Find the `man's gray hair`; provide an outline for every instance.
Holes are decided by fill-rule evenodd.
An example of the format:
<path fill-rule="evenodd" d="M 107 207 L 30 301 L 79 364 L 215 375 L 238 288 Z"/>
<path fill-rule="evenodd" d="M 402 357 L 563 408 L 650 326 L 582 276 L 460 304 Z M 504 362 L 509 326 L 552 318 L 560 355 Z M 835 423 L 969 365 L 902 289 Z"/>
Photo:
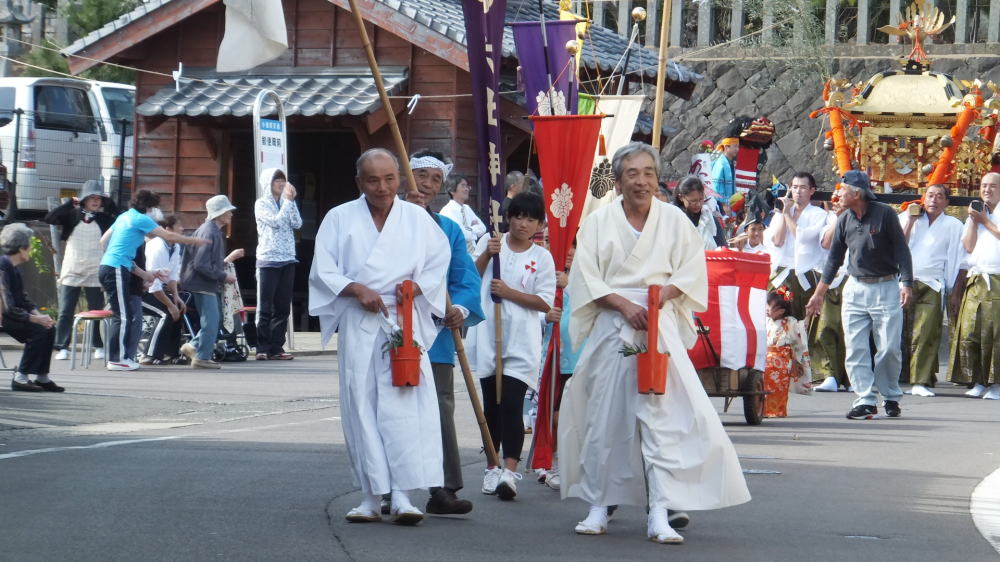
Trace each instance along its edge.
<path fill-rule="evenodd" d="M 617 150 L 612 159 L 612 169 L 615 180 L 620 180 L 623 173 L 624 162 L 625 160 L 644 153 L 650 155 L 654 162 L 657 179 L 659 179 L 661 170 L 660 156 L 656 149 L 650 145 L 645 143 L 636 141 L 628 144 Z"/>
<path fill-rule="evenodd" d="M 505 188 L 509 189 L 516 184 L 520 184 L 524 178 L 524 174 L 519 171 L 511 171 L 506 175 L 505 182 Z"/>
<path fill-rule="evenodd" d="M 842 188 L 848 189 L 857 195 L 861 197 L 865 197 L 866 190 L 862 187 L 853 185 L 846 183 L 842 183 Z"/>
<path fill-rule="evenodd" d="M 30 243 L 35 234 L 34 231 L 23 223 L 10 223 L 4 227 L 0 233 L 0 250 L 7 255 L 15 253 L 21 249 L 30 247 Z"/>
<path fill-rule="evenodd" d="M 399 158 L 389 150 L 382 148 L 373 148 L 368 150 L 367 150 L 360 155 L 356 162 L 356 178 L 362 178 L 362 170 L 363 166 L 367 160 L 377 155 L 389 156 L 395 164 L 398 171 L 400 168 Z"/>

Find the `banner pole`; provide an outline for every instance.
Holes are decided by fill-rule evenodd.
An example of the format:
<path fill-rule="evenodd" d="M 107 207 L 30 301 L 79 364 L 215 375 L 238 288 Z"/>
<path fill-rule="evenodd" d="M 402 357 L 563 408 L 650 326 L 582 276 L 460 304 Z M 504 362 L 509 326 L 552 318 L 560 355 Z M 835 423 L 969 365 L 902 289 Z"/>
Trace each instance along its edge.
<path fill-rule="evenodd" d="M 388 124 L 395 142 L 401 168 L 407 181 L 407 191 L 417 191 L 416 183 L 411 169 L 409 165 L 409 156 L 398 125 L 393 108 L 385 88 L 384 84 L 364 22 L 355 0 L 349 0 L 350 7 L 357 29 L 362 40 L 368 63 L 386 115 Z"/>
<path fill-rule="evenodd" d="M 658 67 L 653 119 L 652 146 L 659 150 L 661 137 L 663 107 L 664 103 L 664 93 L 666 74 L 666 66 L 671 10 L 671 0 L 664 0 L 662 13 L 658 57 Z"/>

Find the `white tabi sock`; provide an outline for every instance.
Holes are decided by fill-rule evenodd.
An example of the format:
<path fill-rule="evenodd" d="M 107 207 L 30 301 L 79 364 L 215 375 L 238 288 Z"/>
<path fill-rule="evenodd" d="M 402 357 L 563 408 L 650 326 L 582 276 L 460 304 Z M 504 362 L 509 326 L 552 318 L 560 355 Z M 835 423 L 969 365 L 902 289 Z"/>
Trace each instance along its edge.
<path fill-rule="evenodd" d="M 398 510 L 403 511 L 414 507 L 411 503 L 406 492 L 399 490 L 392 490 L 391 497 L 391 505 L 394 511 Z"/>
<path fill-rule="evenodd" d="M 380 513 L 381 505 L 381 496 L 372 494 L 363 494 L 363 501 L 358 507 L 361 509 L 371 512 Z"/>
<path fill-rule="evenodd" d="M 25 374 L 18 372 L 17 371 L 14 375 L 14 381 L 19 382 L 17 383 L 25 384 L 29 383 L 29 379 L 28 378 Z"/>

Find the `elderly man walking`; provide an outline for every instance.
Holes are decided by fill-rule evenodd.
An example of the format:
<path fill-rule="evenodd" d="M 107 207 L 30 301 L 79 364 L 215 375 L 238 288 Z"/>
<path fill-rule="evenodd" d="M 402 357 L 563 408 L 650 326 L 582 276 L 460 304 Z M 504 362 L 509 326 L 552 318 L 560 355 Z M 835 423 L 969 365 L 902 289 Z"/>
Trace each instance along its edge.
<path fill-rule="evenodd" d="M 408 491 L 443 486 L 442 438 L 434 378 L 427 353 L 421 353 L 418 385 L 406 387 L 393 386 L 388 348 L 404 319 L 396 310 L 403 281 L 414 282 L 413 339 L 426 350 L 439 334 L 433 317 L 444 318 L 450 253 L 448 239 L 426 209 L 396 198 L 400 183 L 398 159 L 385 149 L 370 149 L 358 158 L 356 182 L 362 197 L 329 210 L 319 229 L 309 284 L 309 312 L 320 319 L 322 343 L 326 344 L 334 332 L 338 332 L 338 373 L 340 381 L 341 420 L 353 473 L 362 491 L 362 502 L 345 516 L 351 522 L 381 521 L 380 495 L 391 492 L 391 518 L 399 524 L 417 524 L 424 516 L 409 500 Z"/>
<path fill-rule="evenodd" d="M 873 419 L 877 413 L 877 398 L 880 393 L 884 401 L 885 414 L 897 418 L 901 413 L 899 402 L 902 395 L 898 381 L 902 364 L 900 343 L 902 334 L 903 310 L 911 301 L 913 278 L 910 251 L 896 212 L 892 207 L 875 200 L 867 174 L 853 169 L 842 177 L 841 200 L 845 210 L 839 217 L 821 280 L 806 307 L 806 315 L 819 315 L 827 291 L 844 261 L 846 251 L 851 253 L 847 270 L 850 277 L 843 287 L 842 320 L 845 335 L 846 367 L 857 398 L 847 415 L 847 419 Z M 873 366 L 869 343 L 869 337 L 874 338 L 876 349 Z"/>
<path fill-rule="evenodd" d="M 980 185 L 981 206 L 970 206 L 962 240 L 963 247 L 969 254 L 967 258 L 968 277 L 959 315 L 958 328 L 952 346 L 952 358 L 949 379 L 954 382 L 973 384 L 967 395 L 989 399 L 1000 399 L 1000 312 L 1000 213 L 997 208 L 1000 198 L 1000 173 L 991 172 L 984 175 Z"/>
<path fill-rule="evenodd" d="M 558 429 L 562 498 L 577 497 L 592 505 L 588 516 L 575 527 L 578 534 L 606 534 L 609 505 L 649 506 L 646 534 L 651 541 L 676 544 L 684 540 L 669 524 L 667 509 L 688 510 L 715 509 L 744 503 L 751 499 L 735 452 L 686 352 L 697 341 L 691 313 L 706 309 L 708 288 L 703 249 L 699 233 L 680 209 L 655 199 L 659 174 L 659 154 L 653 147 L 635 141 L 618 150 L 613 159 L 613 171 L 621 196 L 585 219 L 579 233 L 568 289 L 572 295 L 571 338 L 574 347 L 582 346 L 576 369 L 564 392 Z M 653 284 L 662 287 L 658 316 L 660 350 L 670 353 L 665 395 L 638 394 L 637 357 L 625 354 L 625 346 L 637 346 L 646 340 L 648 291 Z"/>
<path fill-rule="evenodd" d="M 254 209 L 258 235 L 257 254 L 257 300 L 256 323 L 257 337 L 256 360 L 290 360 L 295 358 L 283 349 L 294 288 L 295 268 L 297 263 L 294 231 L 302 226 L 302 220 L 295 201 L 296 190 L 280 169 L 269 168 L 262 171 L 259 178 L 260 188 L 264 195 L 256 201 Z"/>

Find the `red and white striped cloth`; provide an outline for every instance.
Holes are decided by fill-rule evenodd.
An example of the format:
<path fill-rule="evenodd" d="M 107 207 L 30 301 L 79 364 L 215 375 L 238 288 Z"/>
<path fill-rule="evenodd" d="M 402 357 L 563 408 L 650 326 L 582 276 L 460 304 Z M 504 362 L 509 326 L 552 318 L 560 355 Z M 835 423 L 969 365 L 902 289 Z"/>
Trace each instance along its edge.
<path fill-rule="evenodd" d="M 764 254 L 739 252 L 727 249 L 705 252 L 708 275 L 708 310 L 696 315 L 710 331 L 709 336 L 714 354 L 702 336 L 688 353 L 696 369 L 718 366 L 730 369 L 749 367 L 764 371 L 766 356 L 766 307 L 767 287 L 770 270 L 770 255 Z"/>
<path fill-rule="evenodd" d="M 757 170 L 760 153 L 760 149 L 741 145 L 734 166 L 734 181 L 736 192 L 747 192 L 756 189 L 758 176 Z"/>

